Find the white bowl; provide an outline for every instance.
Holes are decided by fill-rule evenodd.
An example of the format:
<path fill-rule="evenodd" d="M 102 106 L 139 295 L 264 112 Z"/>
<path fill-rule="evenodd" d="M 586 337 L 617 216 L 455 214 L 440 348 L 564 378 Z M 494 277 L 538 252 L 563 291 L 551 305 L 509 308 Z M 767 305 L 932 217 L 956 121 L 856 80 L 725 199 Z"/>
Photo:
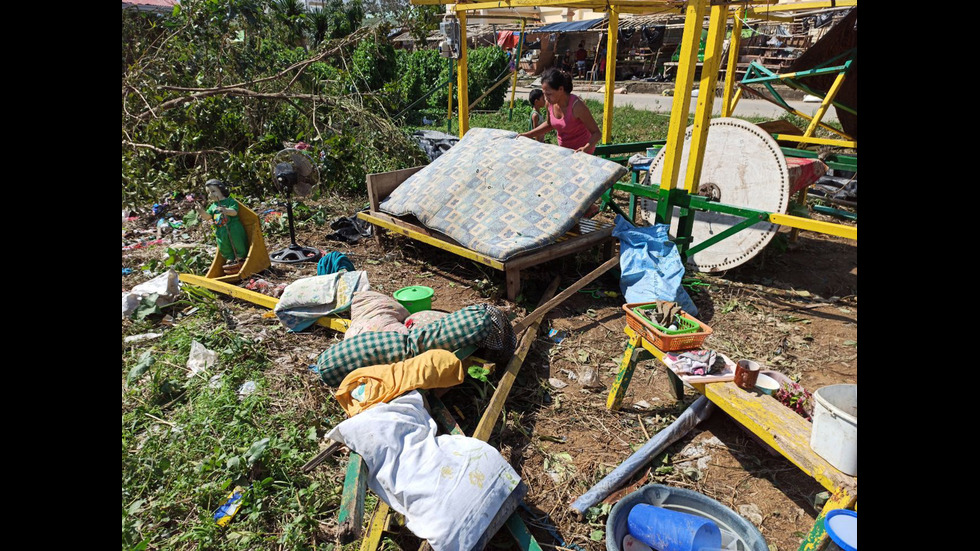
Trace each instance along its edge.
<path fill-rule="evenodd" d="M 767 395 L 771 395 L 780 388 L 780 384 L 773 378 L 761 373 L 759 373 L 755 388 Z"/>

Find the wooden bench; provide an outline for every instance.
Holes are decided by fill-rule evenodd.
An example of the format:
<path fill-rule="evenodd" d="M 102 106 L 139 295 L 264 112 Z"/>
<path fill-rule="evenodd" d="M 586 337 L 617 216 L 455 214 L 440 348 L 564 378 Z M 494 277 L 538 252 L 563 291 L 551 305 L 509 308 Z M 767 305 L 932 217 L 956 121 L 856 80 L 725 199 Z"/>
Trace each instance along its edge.
<path fill-rule="evenodd" d="M 857 509 L 857 478 L 843 473 L 813 451 L 809 446 L 812 424 L 770 396 L 746 391 L 729 382 L 690 385 L 734 420 L 831 492 L 831 497 L 826 503 L 798 551 L 816 551 L 826 545 L 827 537 L 823 520 L 828 512 L 835 509 Z M 665 353 L 627 326 L 625 332 L 629 339 L 620 368 L 607 399 L 607 408 L 614 410 L 619 409 L 641 351 L 646 351 L 662 362 Z M 683 383 L 673 371 L 667 369 L 671 393 L 678 400 L 683 397 Z"/>
<path fill-rule="evenodd" d="M 505 272 L 507 299 L 515 302 L 520 290 L 520 274 L 521 270 L 601 245 L 603 258 L 612 258 L 614 239 L 611 235 L 614 225 L 583 218 L 578 225 L 549 245 L 517 256 L 505 261 L 497 260 L 465 247 L 446 235 L 424 227 L 420 224 L 378 211 L 380 202 L 402 183 L 424 167 L 415 167 L 391 172 L 370 174 L 366 178 L 370 205 L 369 211 L 359 213 L 358 217 L 376 226 L 444 250 L 498 270 Z"/>

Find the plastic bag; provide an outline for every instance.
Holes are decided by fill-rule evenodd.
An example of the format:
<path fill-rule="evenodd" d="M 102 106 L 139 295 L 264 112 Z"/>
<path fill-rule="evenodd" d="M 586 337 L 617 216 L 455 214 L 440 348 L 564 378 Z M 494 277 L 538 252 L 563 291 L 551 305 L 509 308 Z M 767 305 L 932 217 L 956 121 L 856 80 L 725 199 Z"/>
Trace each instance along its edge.
<path fill-rule="evenodd" d="M 199 373 L 214 365 L 217 358 L 216 352 L 207 349 L 202 344 L 196 341 L 192 341 L 187 367 L 190 370 L 187 376 L 190 378 Z"/>
<path fill-rule="evenodd" d="M 678 303 L 684 311 L 694 316 L 699 312 L 681 283 L 685 273 L 685 268 L 674 243 L 669 240 L 669 225 L 659 224 L 649 227 L 638 227 L 631 224 L 621 216 L 617 215 L 612 235 L 620 239 L 621 245 L 620 249 L 621 289 L 627 303 L 651 302 L 658 300 L 674 301 Z"/>

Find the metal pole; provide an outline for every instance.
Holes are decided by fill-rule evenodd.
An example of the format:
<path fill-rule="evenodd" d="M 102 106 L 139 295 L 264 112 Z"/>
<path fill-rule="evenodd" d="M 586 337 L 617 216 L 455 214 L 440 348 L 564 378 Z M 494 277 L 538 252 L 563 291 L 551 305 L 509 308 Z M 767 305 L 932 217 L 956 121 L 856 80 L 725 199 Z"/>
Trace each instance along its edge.
<path fill-rule="evenodd" d="M 458 61 L 458 71 L 457 76 L 459 116 L 459 137 L 462 138 L 469 129 L 468 72 L 467 55 L 466 21 L 467 17 L 465 11 L 457 11 L 457 16 L 459 20 L 460 30 L 460 57 Z"/>
<path fill-rule="evenodd" d="M 517 80 L 519 68 L 519 62 L 521 58 L 526 19 L 522 17 L 518 46 L 515 58 L 514 57 L 515 68 L 513 76 L 513 82 L 510 103 L 510 110 L 508 120 L 512 120 L 516 89 Z"/>
<path fill-rule="evenodd" d="M 673 206 L 669 198 L 669 193 L 677 183 L 690 104 L 690 98 L 697 61 L 697 56 L 703 23 L 709 0 L 688 0 L 685 6 L 685 20 L 674 93 L 665 151 L 662 179 L 660 183 L 660 196 L 657 202 L 657 222 L 669 224 Z"/>
<path fill-rule="evenodd" d="M 611 142 L 611 134 L 613 119 L 613 91 L 615 84 L 616 64 L 618 41 L 618 22 L 619 10 L 618 6 L 609 6 L 609 22 L 607 44 L 607 53 L 605 83 L 604 106 L 602 136 L 602 143 L 607 144 Z"/>
<path fill-rule="evenodd" d="M 454 70 L 455 66 L 454 60 L 450 57 L 448 58 L 449 66 L 448 100 L 447 121 L 447 134 L 451 134 L 452 111 L 453 97 L 453 80 L 455 72 Z"/>
<path fill-rule="evenodd" d="M 729 42 L 728 55 L 728 59 L 725 83 L 722 101 L 721 117 L 731 117 L 734 107 L 733 98 L 741 38 L 742 23 L 745 15 L 745 7 L 735 10 L 732 32 Z"/>

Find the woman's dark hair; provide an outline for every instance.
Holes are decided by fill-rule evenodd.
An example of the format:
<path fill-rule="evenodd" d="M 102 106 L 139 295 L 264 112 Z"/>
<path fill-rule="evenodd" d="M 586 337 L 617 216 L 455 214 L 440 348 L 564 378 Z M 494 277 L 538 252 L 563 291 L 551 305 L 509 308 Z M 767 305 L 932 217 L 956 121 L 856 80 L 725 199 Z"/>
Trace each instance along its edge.
<path fill-rule="evenodd" d="M 543 97 L 543 91 L 540 89 L 532 89 L 529 94 L 528 100 L 533 107 L 538 100 Z"/>
<path fill-rule="evenodd" d="M 546 70 L 541 77 L 541 82 L 548 84 L 550 88 L 557 90 L 559 87 L 563 88 L 566 94 L 570 94 L 572 91 L 573 84 L 571 76 L 568 74 L 555 67 L 553 67 Z"/>

